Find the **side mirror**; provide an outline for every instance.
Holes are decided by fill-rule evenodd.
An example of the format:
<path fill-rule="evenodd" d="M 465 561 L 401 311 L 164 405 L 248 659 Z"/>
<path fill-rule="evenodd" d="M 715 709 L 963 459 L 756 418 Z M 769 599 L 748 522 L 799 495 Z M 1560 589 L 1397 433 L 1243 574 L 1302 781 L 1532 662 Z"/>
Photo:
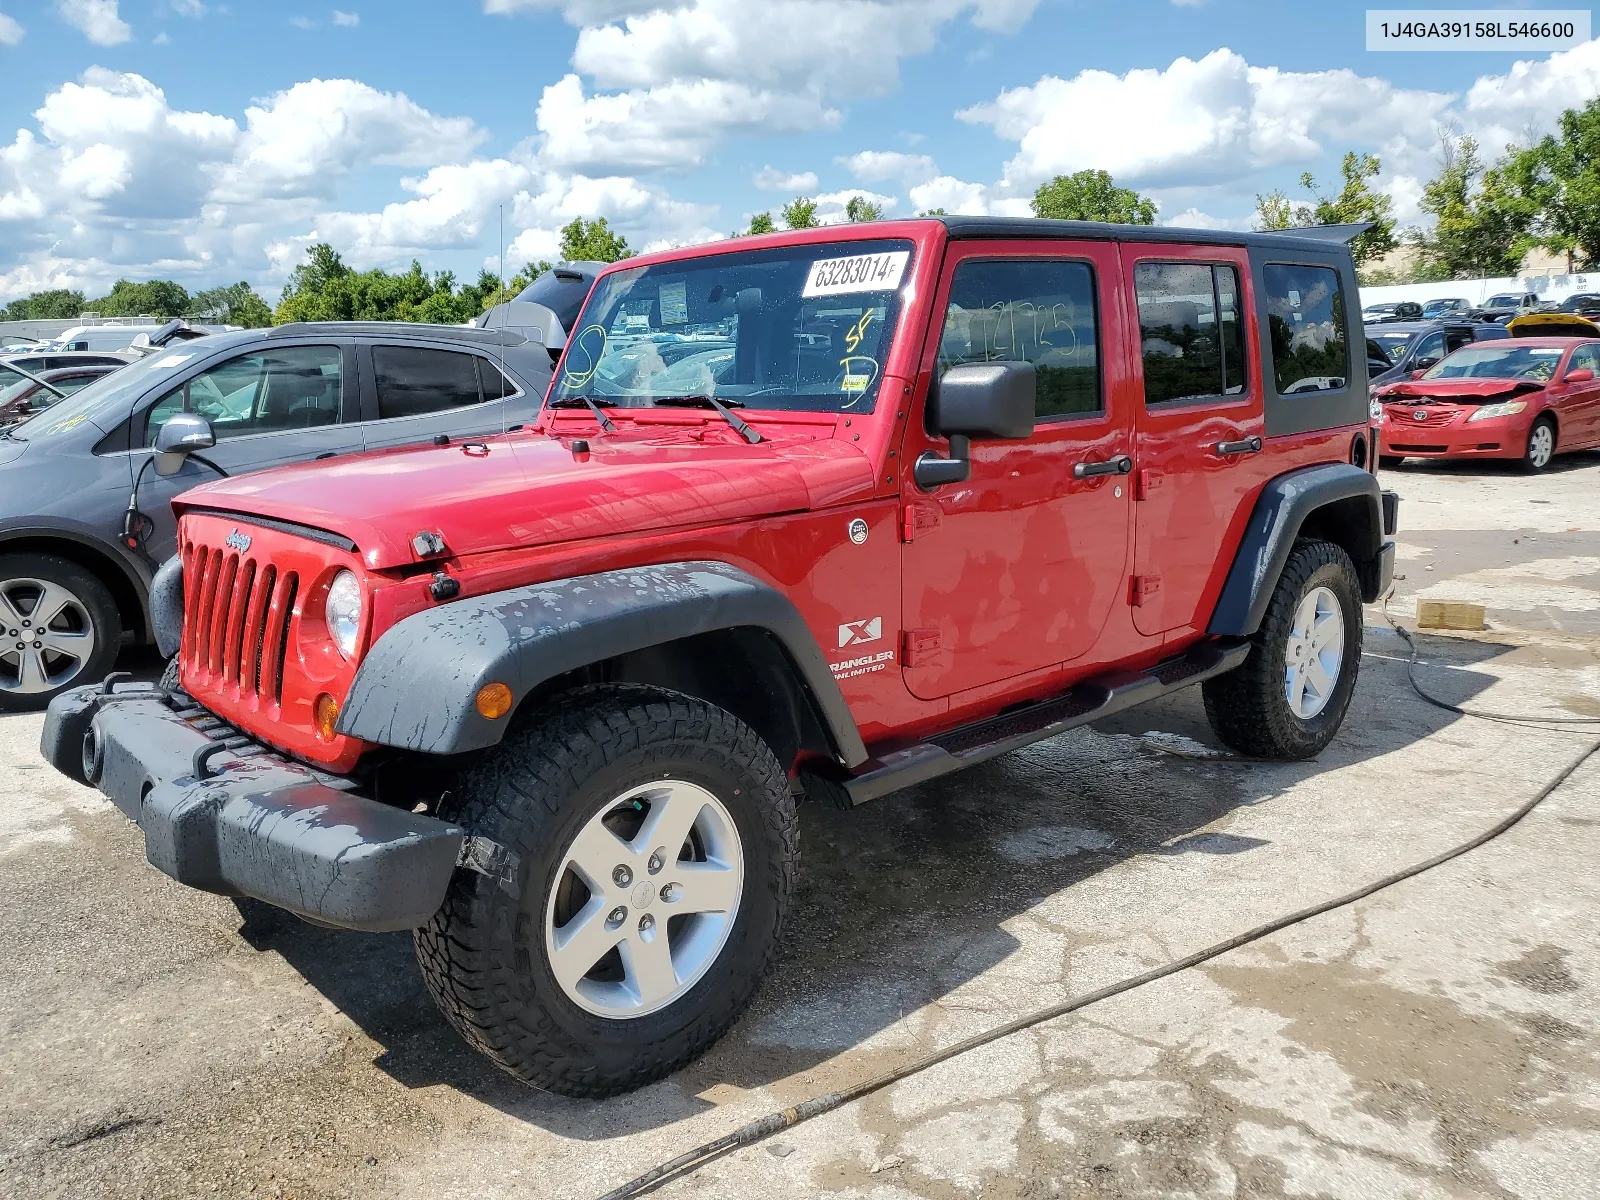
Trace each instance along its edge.
<path fill-rule="evenodd" d="M 194 413 L 180 412 L 174 414 L 165 421 L 156 434 L 154 448 L 156 453 L 155 470 L 158 476 L 170 476 L 180 470 L 187 456 L 193 452 L 212 448 L 216 441 L 212 426 L 204 416 Z"/>
<path fill-rule="evenodd" d="M 970 476 L 969 439 L 1023 439 L 1032 435 L 1036 419 L 1037 375 L 1034 365 L 1023 360 L 962 364 L 944 373 L 930 391 L 927 424 L 930 432 L 949 438 L 951 455 L 948 459 L 926 451 L 914 465 L 914 477 L 919 487 L 930 489 L 940 485 L 965 481 Z"/>
<path fill-rule="evenodd" d="M 1593 382 L 1595 375 L 1594 370 L 1581 368 L 1569 371 L 1565 376 L 1563 382 L 1572 384 Z"/>

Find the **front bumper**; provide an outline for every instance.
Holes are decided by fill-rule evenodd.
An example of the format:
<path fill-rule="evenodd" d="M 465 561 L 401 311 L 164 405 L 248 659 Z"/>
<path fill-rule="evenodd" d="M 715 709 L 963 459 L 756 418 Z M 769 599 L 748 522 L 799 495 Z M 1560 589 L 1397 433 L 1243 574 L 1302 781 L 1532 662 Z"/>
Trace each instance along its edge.
<path fill-rule="evenodd" d="M 170 696 L 156 688 L 106 685 L 72 689 L 50 702 L 40 748 L 51 765 L 75 780 L 96 786 L 144 831 L 147 860 L 180 883 L 217 894 L 252 897 L 330 926 L 374 932 L 403 930 L 423 924 L 439 909 L 461 851 L 465 830 L 445 821 L 387 806 L 355 793 L 352 781 L 291 762 L 252 742 L 180 693 Z"/>
<path fill-rule="evenodd" d="M 1464 411 L 1448 414 L 1448 419 L 1437 423 L 1417 423 L 1392 414 L 1379 425 L 1379 454 L 1396 457 L 1483 458 L 1521 458 L 1526 450 L 1530 420 L 1520 420 L 1522 414 L 1479 421 L 1467 421 L 1470 412 Z"/>

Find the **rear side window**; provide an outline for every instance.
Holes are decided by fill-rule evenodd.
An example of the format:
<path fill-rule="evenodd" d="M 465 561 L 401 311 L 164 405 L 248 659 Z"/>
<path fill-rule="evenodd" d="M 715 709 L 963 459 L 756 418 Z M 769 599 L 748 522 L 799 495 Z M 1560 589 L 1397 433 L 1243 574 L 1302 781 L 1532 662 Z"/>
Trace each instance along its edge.
<path fill-rule="evenodd" d="M 1343 298 L 1338 272 L 1328 267 L 1270 263 L 1263 268 L 1276 392 L 1286 396 L 1345 388 L 1348 375 L 1348 349 Z"/>
<path fill-rule="evenodd" d="M 453 351 L 403 346 L 374 346 L 372 350 L 380 420 L 413 416 L 477 404 L 482 400 L 476 355 Z M 490 386 L 499 389 L 498 372 L 493 372 L 496 381 Z"/>
<path fill-rule="evenodd" d="M 1037 372 L 1037 417 L 1044 420 L 1101 412 L 1093 273 L 1088 264 L 1073 261 L 968 259 L 956 266 L 938 350 L 940 372 L 961 364 L 1004 360 L 1033 362 Z"/>
<path fill-rule="evenodd" d="M 1143 263 L 1135 268 L 1135 289 L 1139 314 L 1146 405 L 1242 394 L 1246 390 L 1247 374 L 1237 269 L 1230 266 L 1181 262 Z"/>

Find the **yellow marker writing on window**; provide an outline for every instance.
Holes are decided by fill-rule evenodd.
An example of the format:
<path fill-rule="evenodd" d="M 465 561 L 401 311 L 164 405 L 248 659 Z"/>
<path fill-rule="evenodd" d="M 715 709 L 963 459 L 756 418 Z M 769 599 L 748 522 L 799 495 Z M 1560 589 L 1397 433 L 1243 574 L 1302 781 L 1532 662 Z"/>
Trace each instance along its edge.
<path fill-rule="evenodd" d="M 872 310 L 868 310 L 854 327 L 845 334 L 846 350 L 852 354 L 860 344 L 865 335 L 866 328 L 872 319 L 874 314 Z"/>

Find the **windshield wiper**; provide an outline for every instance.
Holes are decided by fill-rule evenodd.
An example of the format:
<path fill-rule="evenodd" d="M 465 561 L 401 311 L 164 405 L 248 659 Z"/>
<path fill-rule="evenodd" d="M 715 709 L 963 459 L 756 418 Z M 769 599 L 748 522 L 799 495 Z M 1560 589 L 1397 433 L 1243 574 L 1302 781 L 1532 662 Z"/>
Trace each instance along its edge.
<path fill-rule="evenodd" d="M 653 403 L 658 406 L 709 407 L 715 410 L 750 444 L 757 444 L 763 440 L 762 435 L 736 415 L 730 408 L 728 403 L 708 394 L 702 393 L 686 395 L 654 398 Z M 743 406 L 741 401 L 733 400 L 733 404 Z"/>
<path fill-rule="evenodd" d="M 604 413 L 601 406 L 616 407 L 615 401 L 597 400 L 584 393 L 548 401 L 547 408 L 575 407 L 581 404 L 589 408 L 598 421 L 603 430 L 607 432 L 616 432 L 616 426 Z"/>

